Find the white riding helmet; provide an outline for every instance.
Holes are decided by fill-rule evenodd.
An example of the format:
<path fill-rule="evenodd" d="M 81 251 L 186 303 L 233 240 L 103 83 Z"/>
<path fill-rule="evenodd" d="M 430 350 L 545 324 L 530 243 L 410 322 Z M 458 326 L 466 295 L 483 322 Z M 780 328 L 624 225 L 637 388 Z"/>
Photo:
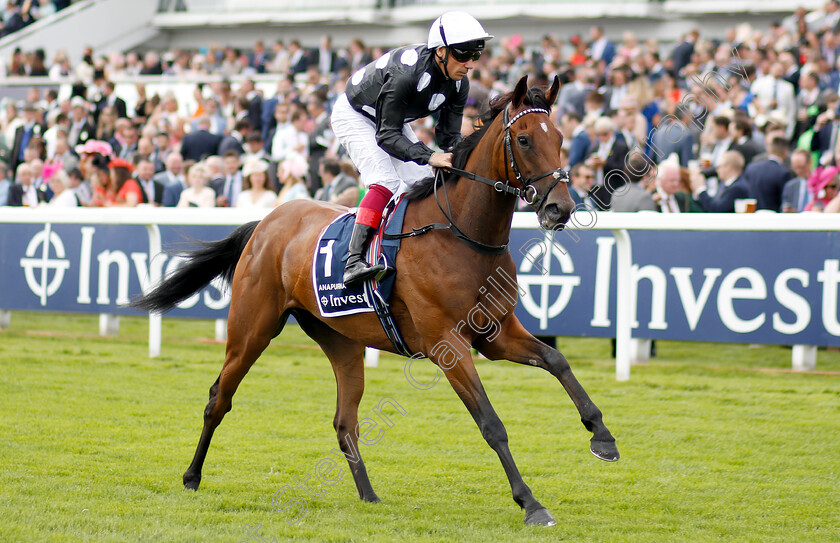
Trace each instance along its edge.
<path fill-rule="evenodd" d="M 468 50 L 480 51 L 484 49 L 484 41 L 493 38 L 474 17 L 463 11 L 451 11 L 443 14 L 434 21 L 430 28 L 427 45 L 431 50 L 443 46 L 452 46 L 459 45 Z"/>

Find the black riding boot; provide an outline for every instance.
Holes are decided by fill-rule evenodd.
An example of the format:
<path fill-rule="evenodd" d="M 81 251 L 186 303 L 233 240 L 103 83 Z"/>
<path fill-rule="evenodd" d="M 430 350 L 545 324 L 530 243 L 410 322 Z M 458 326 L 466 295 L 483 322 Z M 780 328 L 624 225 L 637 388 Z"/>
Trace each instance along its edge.
<path fill-rule="evenodd" d="M 343 277 L 343 281 L 346 287 L 355 286 L 385 270 L 384 265 L 376 265 L 372 266 L 367 263 L 362 256 L 369 239 L 376 229 L 366 225 L 356 223 L 354 226 L 348 250 L 348 256 Z"/>

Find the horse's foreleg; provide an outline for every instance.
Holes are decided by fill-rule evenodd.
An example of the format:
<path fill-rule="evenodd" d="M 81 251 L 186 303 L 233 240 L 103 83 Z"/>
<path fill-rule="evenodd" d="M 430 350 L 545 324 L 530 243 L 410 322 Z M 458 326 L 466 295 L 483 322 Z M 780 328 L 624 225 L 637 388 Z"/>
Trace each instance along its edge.
<path fill-rule="evenodd" d="M 232 300 L 229 316 L 228 337 L 225 361 L 219 376 L 210 390 L 208 403 L 204 412 L 204 426 L 192 461 L 182 478 L 186 489 L 197 490 L 201 480 L 201 471 L 214 432 L 232 406 L 232 398 L 242 380 L 250 368 L 285 322 L 285 316 L 280 317 L 274 304 L 265 304 L 265 293 L 261 295 L 253 291 Z M 237 289 L 244 293 L 247 289 Z"/>
<path fill-rule="evenodd" d="M 579 411 L 583 425 L 593 434 L 590 451 L 598 458 L 607 461 L 615 461 L 619 459 L 619 453 L 613 437 L 603 422 L 601 412 L 592 401 L 572 372 L 569 363 L 561 353 L 538 340 L 526 330 L 516 318 L 512 316 L 504 322 L 501 333 L 492 341 L 484 340 L 478 344 L 479 351 L 488 358 L 494 360 L 506 359 L 521 364 L 541 367 L 556 377 L 561 383 Z"/>
<path fill-rule="evenodd" d="M 337 400 L 336 411 L 333 423 L 336 431 L 341 454 L 346 458 L 360 498 L 368 502 L 380 502 L 372 487 L 358 447 L 358 407 L 364 392 L 364 365 L 363 361 L 365 346 L 333 330 L 309 313 L 295 312 L 295 317 L 304 331 L 318 343 L 331 362 L 336 379 L 337 389 Z M 336 455 L 338 451 L 333 450 Z"/>
<path fill-rule="evenodd" d="M 442 368 L 451 385 L 463 402 L 474 419 L 487 443 L 498 455 L 510 484 L 514 501 L 526 511 L 525 523 L 550 526 L 555 524 L 553 517 L 534 497 L 530 489 L 523 480 L 510 451 L 508 444 L 508 436 L 504 425 L 491 405 L 472 360 L 469 351 L 464 350 L 460 352 L 448 351 L 444 359 L 432 356 L 432 360 Z"/>

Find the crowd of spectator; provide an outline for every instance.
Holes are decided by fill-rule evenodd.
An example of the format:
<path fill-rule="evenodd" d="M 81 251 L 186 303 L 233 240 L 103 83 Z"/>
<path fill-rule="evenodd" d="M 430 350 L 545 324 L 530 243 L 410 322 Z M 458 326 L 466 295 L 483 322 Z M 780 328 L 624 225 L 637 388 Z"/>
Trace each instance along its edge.
<path fill-rule="evenodd" d="M 7 0 L 5 4 L 5 8 L 0 14 L 0 38 L 13 33 L 35 22 L 41 18 L 48 16 L 61 10 L 67 7 L 71 4 L 71 0 Z"/>
<path fill-rule="evenodd" d="M 670 47 L 626 33 L 616 41 L 597 26 L 566 40 L 544 35 L 540 43 L 528 47 L 519 34 L 494 39 L 470 76 L 470 96 L 462 128 L 467 135 L 492 98 L 510 89 L 523 74 L 534 84 L 546 85 L 557 75 L 563 83 L 551 116 L 565 136 L 562 154 L 571 175 L 570 191 L 578 206 L 596 211 L 727 212 L 761 210 L 777 212 L 839 211 L 840 132 L 840 5 L 834 0 L 815 11 L 799 10 L 763 31 L 744 24 L 728 29 L 722 38 L 691 31 Z M 56 92 L 31 88 L 24 103 L 8 103 L 0 116 L 0 202 L 10 205 L 169 206 L 196 207 L 249 206 L 272 207 L 295 198 L 313 198 L 355 205 L 363 194 L 356 170 L 338 146 L 328 124 L 331 107 L 350 75 L 383 53 L 357 39 L 337 49 L 326 36 L 317 47 L 305 48 L 296 40 L 277 40 L 268 47 L 260 40 L 248 51 L 226 48 L 97 54 L 88 49 L 75 67 L 61 51 L 47 69 L 43 52 L 17 53 L 6 71 L 75 82 L 71 99 L 59 100 Z M 131 75 L 215 76 L 214 82 L 195 86 L 195 107 L 186 113 L 173 94 L 147 96 L 144 84 L 136 84 L 137 102 L 127 105 L 113 81 Z M 430 119 L 412 124 L 419 138 L 434 149 L 433 125 Z M 255 74 L 277 74 L 274 92 L 260 92 L 253 82 Z"/>

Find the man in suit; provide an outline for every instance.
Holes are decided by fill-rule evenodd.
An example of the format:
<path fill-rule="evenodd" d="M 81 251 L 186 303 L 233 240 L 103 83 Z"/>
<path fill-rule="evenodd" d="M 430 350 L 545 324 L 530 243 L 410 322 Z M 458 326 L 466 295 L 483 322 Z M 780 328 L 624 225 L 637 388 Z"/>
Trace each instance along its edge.
<path fill-rule="evenodd" d="M 749 119 L 745 116 L 736 116 L 735 120 L 730 123 L 730 130 L 733 143 L 730 149 L 740 152 L 745 161 L 745 165 L 751 163 L 754 158 L 762 152 L 758 144 L 752 138 L 752 126 Z"/>
<path fill-rule="evenodd" d="M 95 136 L 95 129 L 92 123 L 89 122 L 88 115 L 88 104 L 81 96 L 74 96 L 71 101 L 71 115 L 70 128 L 68 134 L 68 143 L 71 149 L 75 149 L 76 145 L 82 145 Z"/>
<path fill-rule="evenodd" d="M 654 162 L 659 163 L 663 161 L 673 154 L 678 155 L 680 166 L 687 167 L 688 161 L 694 158 L 693 148 L 695 137 L 690 127 L 691 123 L 691 114 L 685 106 L 678 105 L 675 112 L 676 118 L 665 118 L 656 126 L 650 139 L 651 157 Z"/>
<path fill-rule="evenodd" d="M 250 122 L 254 130 L 261 130 L 262 120 L 262 96 L 256 91 L 254 81 L 246 78 L 242 80 L 237 95 L 247 102 L 247 113 L 246 117 Z"/>
<path fill-rule="evenodd" d="M 210 133 L 210 122 L 209 118 L 205 116 L 200 116 L 197 122 L 197 130 L 185 135 L 182 141 L 181 148 L 181 153 L 184 159 L 196 162 L 201 161 L 204 157 L 216 154 L 222 140 L 222 136 Z"/>
<path fill-rule="evenodd" d="M 603 61 L 607 67 L 612 63 L 616 53 L 615 45 L 604 36 L 603 28 L 597 25 L 590 28 L 590 34 L 591 40 L 590 49 L 591 57 L 596 61 Z"/>
<path fill-rule="evenodd" d="M 718 213 L 733 213 L 735 209 L 735 200 L 750 198 L 749 186 L 742 176 L 744 168 L 744 157 L 737 151 L 727 151 L 722 158 L 717 170 L 717 174 L 720 184 L 717 193 L 714 198 L 710 197 L 706 191 L 705 180 L 701 174 L 690 177 L 691 187 L 694 193 L 694 198 L 705 212 Z"/>
<path fill-rule="evenodd" d="M 114 150 L 114 155 L 119 158 L 132 162 L 134 157 L 138 150 L 138 143 L 139 139 L 138 130 L 136 126 L 126 119 L 119 132 L 120 138 L 115 137 L 108 141 Z"/>
<path fill-rule="evenodd" d="M 584 163 L 580 162 L 570 169 L 570 188 L 569 193 L 575 203 L 575 209 L 584 209 L 592 211 L 596 211 L 600 209 L 590 194 L 593 187 L 595 176 L 594 171 Z"/>
<path fill-rule="evenodd" d="M 592 77 L 591 69 L 583 65 L 580 65 L 575 68 L 575 79 L 562 86 L 558 98 L 558 104 L 559 110 L 563 113 L 570 111 L 575 111 L 582 119 L 585 114 L 584 102 L 589 92 L 593 90 L 594 86 L 591 81 Z"/>
<path fill-rule="evenodd" d="M 305 73 L 309 64 L 309 60 L 299 41 L 295 39 L 290 41 L 288 46 L 289 64 L 289 69 L 292 74 Z"/>
<path fill-rule="evenodd" d="M 320 158 L 319 169 L 320 176 L 323 182 L 323 186 L 315 193 L 314 199 L 322 201 L 335 203 L 351 207 L 355 206 L 359 199 L 359 184 L 357 180 L 341 171 L 340 163 L 337 159 L 329 157 Z"/>
<path fill-rule="evenodd" d="M 16 168 L 15 183 L 9 187 L 6 205 L 11 206 L 24 206 L 35 207 L 41 202 L 46 200 L 46 194 L 42 191 L 38 191 L 33 183 L 33 175 L 29 164 L 22 163 Z"/>
<path fill-rule="evenodd" d="M 657 167 L 656 190 L 651 197 L 658 207 L 658 210 L 663 213 L 678 213 L 703 212 L 702 208 L 695 202 L 690 194 L 682 191 L 680 182 L 681 172 L 680 168 L 677 162 L 667 160 Z"/>
<path fill-rule="evenodd" d="M 679 74 L 684 67 L 690 63 L 694 50 L 695 44 L 699 36 L 698 30 L 693 30 L 685 35 L 677 46 L 676 46 L 671 55 L 673 65 L 673 69 L 676 74 Z"/>
<path fill-rule="evenodd" d="M 786 184 L 794 175 L 783 165 L 788 153 L 789 140 L 777 136 L 771 140 L 768 150 L 768 159 L 754 162 L 748 165 L 744 173 L 744 177 L 750 188 L 750 197 L 757 200 L 756 210 L 766 210 L 779 211 L 781 207 L 782 194 Z"/>
<path fill-rule="evenodd" d="M 750 89 L 755 98 L 755 103 L 760 112 L 767 113 L 777 109 L 783 113 L 787 121 L 788 131 L 786 135 L 791 137 L 796 123 L 796 95 L 794 86 L 783 78 L 785 71 L 784 65 L 780 62 L 775 62 L 771 65 L 770 73 L 755 80 Z"/>
<path fill-rule="evenodd" d="M 733 144 L 733 139 L 730 133 L 729 127 L 731 122 L 729 118 L 721 115 L 722 116 L 715 116 L 712 120 L 712 136 L 714 140 L 709 152 L 708 159 L 708 165 L 704 164 L 702 172 L 706 178 L 711 177 L 716 175 L 716 169 L 723 155 L 727 151 L 732 150 Z"/>
<path fill-rule="evenodd" d="M 178 203 L 181 193 L 187 186 L 183 173 L 183 159 L 179 153 L 171 152 L 166 159 L 166 169 L 154 176 L 154 180 L 164 185 L 164 189 L 162 205 L 166 207 L 175 207 Z"/>
<path fill-rule="evenodd" d="M 782 202 L 780 211 L 793 213 L 802 212 L 809 203 L 813 200 L 813 196 L 807 189 L 807 182 L 811 175 L 811 160 L 810 153 L 804 149 L 796 149 L 791 156 L 791 168 L 793 171 L 794 177 L 787 182 L 784 186 L 782 194 Z"/>
<path fill-rule="evenodd" d="M 240 170 L 241 165 L 239 155 L 234 151 L 228 151 L 223 158 L 223 171 L 221 176 L 211 180 L 210 186 L 215 192 L 217 197 L 216 202 L 216 207 L 235 207 L 242 189 L 242 174 Z"/>
<path fill-rule="evenodd" d="M 321 73 L 328 77 L 334 74 L 343 67 L 347 66 L 347 60 L 338 56 L 332 45 L 331 37 L 327 34 L 321 38 L 320 43 L 318 48 L 312 50 L 310 58 L 310 65 L 314 65 L 318 67 Z"/>
<path fill-rule="evenodd" d="M 330 127 L 330 119 L 325 106 L 325 98 L 320 92 L 314 92 L 307 99 L 307 111 L 315 123 L 315 127 L 309 136 L 309 177 L 307 181 L 310 194 L 314 194 L 322 185 L 319 164 L 335 138 Z"/>
<path fill-rule="evenodd" d="M 34 138 L 41 138 L 46 130 L 45 126 L 38 121 L 38 112 L 35 104 L 31 102 L 26 102 L 22 108 L 24 115 L 24 123 L 15 130 L 14 140 L 9 165 L 11 169 L 16 171 L 18 165 L 24 162 L 24 152 Z"/>
<path fill-rule="evenodd" d="M 612 194 L 611 211 L 618 212 L 658 211 L 658 209 L 651 195 L 646 189 L 643 182 L 649 180 L 651 171 L 656 171 L 651 168 L 648 159 L 638 153 L 634 153 L 629 159 L 624 169 L 624 173 L 628 182 Z"/>
<path fill-rule="evenodd" d="M 262 135 L 267 144 L 270 140 L 277 125 L 275 116 L 278 105 L 282 103 L 290 107 L 291 98 L 290 96 L 294 89 L 294 78 L 290 75 L 286 75 L 281 77 L 277 84 L 276 92 L 274 97 L 262 101 L 262 111 L 261 115 Z"/>
<path fill-rule="evenodd" d="M 224 137 L 220 143 L 216 154 L 223 156 L 231 151 L 235 152 L 239 155 L 245 153 L 243 144 L 248 136 L 253 130 L 253 126 L 248 119 L 243 119 L 236 122 L 234 129 L 229 135 Z"/>
<path fill-rule="evenodd" d="M 127 118 L 127 109 L 125 101 L 114 94 L 115 88 L 115 84 L 111 81 L 105 81 L 103 85 L 100 99 L 95 102 L 95 106 L 93 114 L 95 123 L 98 123 L 99 113 L 107 106 L 111 106 L 115 108 L 118 118 Z"/>
<path fill-rule="evenodd" d="M 592 191 L 592 196 L 601 210 L 609 209 L 612 193 L 618 190 L 626 181 L 623 170 L 628 149 L 625 143 L 616 137 L 616 126 L 609 117 L 600 117 L 595 122 L 594 129 L 596 137 L 590 148 L 585 164 L 595 172 L 595 186 Z"/>
<path fill-rule="evenodd" d="M 573 110 L 567 112 L 562 115 L 560 120 L 561 130 L 569 144 L 569 157 L 568 168 L 571 168 L 585 159 L 591 143 L 589 136 L 586 131 L 581 116 L 577 111 Z"/>
<path fill-rule="evenodd" d="M 811 151 L 820 153 L 820 157 L 826 157 L 832 153 L 836 145 L 838 138 L 838 131 L 840 131 L 840 121 L 837 120 L 839 100 L 836 91 L 828 89 L 822 93 L 819 102 L 825 105 L 825 111 L 817 116 L 816 120 L 813 127 L 814 133 L 811 142 Z"/>
<path fill-rule="evenodd" d="M 136 179 L 141 188 L 141 194 L 142 198 L 140 203 L 149 204 L 157 207 L 162 206 L 165 187 L 163 183 L 154 179 L 155 172 L 153 162 L 147 158 L 140 157 L 136 167 Z"/>

